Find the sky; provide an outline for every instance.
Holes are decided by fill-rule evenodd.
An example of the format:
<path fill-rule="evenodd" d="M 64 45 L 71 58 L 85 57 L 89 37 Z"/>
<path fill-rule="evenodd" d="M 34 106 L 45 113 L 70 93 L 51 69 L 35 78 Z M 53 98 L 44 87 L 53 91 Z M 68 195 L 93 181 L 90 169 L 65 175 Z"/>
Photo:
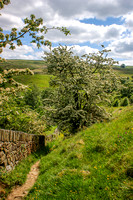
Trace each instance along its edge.
<path fill-rule="evenodd" d="M 53 47 L 56 47 L 60 44 L 69 46 L 68 48 L 73 46 L 73 51 L 75 54 L 80 56 L 84 54 L 92 53 L 96 52 L 101 49 L 101 45 L 104 45 L 106 48 L 111 50 L 110 57 L 119 62 L 119 64 L 133 65 L 133 0 L 22 0 L 11 0 L 11 4 L 3 8 L 0 12 L 1 13 L 0 20 L 0 27 L 2 27 L 7 34 L 11 29 L 11 28 L 15 27 L 19 30 L 24 26 L 23 19 L 33 14 L 38 18 L 43 17 L 44 25 L 48 27 L 58 26 L 62 27 L 63 26 L 70 30 L 71 34 L 72 35 L 66 36 L 61 32 L 56 30 L 51 30 L 45 35 L 45 39 L 51 40 Z M 44 51 L 48 51 L 48 48 L 44 46 L 38 50 L 35 45 L 30 43 L 30 39 L 27 35 L 23 40 L 23 46 L 17 48 L 13 51 L 5 48 L 1 56 L 7 59 L 21 59 L 40 60 L 44 55 Z"/>

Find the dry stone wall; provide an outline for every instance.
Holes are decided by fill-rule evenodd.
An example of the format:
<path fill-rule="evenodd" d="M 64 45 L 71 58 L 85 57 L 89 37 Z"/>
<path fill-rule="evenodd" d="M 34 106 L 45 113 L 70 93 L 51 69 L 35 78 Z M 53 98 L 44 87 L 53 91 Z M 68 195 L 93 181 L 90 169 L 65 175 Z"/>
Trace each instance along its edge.
<path fill-rule="evenodd" d="M 17 131 L 0 129 L 0 168 L 6 168 L 7 171 L 11 171 L 17 163 L 21 160 L 26 157 L 33 152 L 37 151 L 40 147 L 45 146 L 45 136 L 40 135 L 28 134 L 23 132 Z"/>

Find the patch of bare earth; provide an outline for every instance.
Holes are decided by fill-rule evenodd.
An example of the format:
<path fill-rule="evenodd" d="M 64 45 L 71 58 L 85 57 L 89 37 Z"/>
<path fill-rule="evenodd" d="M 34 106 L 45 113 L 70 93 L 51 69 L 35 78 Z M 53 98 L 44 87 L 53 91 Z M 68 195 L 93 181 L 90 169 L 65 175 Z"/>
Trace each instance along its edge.
<path fill-rule="evenodd" d="M 27 174 L 27 179 L 25 183 L 21 186 L 17 186 L 13 189 L 9 195 L 6 200 L 21 200 L 27 195 L 29 190 L 32 188 L 38 177 L 39 173 L 39 165 L 40 161 L 37 161 L 31 168 L 31 169 L 28 175 Z"/>

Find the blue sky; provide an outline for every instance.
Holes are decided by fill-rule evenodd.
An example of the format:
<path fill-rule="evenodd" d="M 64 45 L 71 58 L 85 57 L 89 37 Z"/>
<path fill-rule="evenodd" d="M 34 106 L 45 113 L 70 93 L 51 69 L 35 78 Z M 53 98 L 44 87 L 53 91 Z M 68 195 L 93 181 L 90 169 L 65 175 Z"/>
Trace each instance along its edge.
<path fill-rule="evenodd" d="M 42 17 L 44 21 L 44 25 L 48 27 L 57 26 L 63 26 L 67 27 L 71 31 L 71 35 L 66 37 L 64 34 L 58 31 L 50 31 L 46 36 L 45 34 L 45 39 L 50 39 L 54 47 L 59 46 L 59 43 L 70 47 L 74 45 L 74 53 L 81 56 L 83 54 L 96 52 L 101 49 L 101 45 L 104 44 L 106 48 L 111 49 L 110 57 L 111 56 L 121 64 L 124 63 L 127 65 L 133 65 L 133 1 L 131 0 L 88 0 L 31 0 L 11 0 L 11 4 L 7 6 L 1 10 L 0 25 L 4 30 L 8 32 L 13 27 L 20 29 L 23 27 L 23 19 L 30 16 L 30 14 L 34 14 L 38 17 Z M 16 50 L 12 51 L 7 48 L 4 51 L 1 55 L 7 59 L 41 59 L 44 51 L 49 50 L 44 46 L 38 50 L 34 45 L 30 44 L 30 40 L 27 35 L 23 40 L 25 44 L 21 47 L 17 47 Z"/>

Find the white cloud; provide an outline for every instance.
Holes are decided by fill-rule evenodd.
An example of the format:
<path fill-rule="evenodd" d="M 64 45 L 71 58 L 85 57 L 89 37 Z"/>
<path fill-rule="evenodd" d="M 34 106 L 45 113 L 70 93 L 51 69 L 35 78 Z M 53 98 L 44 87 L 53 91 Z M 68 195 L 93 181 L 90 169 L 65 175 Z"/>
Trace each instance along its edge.
<path fill-rule="evenodd" d="M 128 66 L 133 66 L 133 59 L 129 60 L 119 61 L 119 65 L 124 64 Z"/>
<path fill-rule="evenodd" d="M 112 49 L 111 50 L 110 56 L 114 58 L 116 60 L 121 61 L 119 62 L 120 64 L 125 63 L 127 65 L 133 65 L 133 55 L 132 57 L 133 53 L 133 37 L 129 36 L 131 37 L 123 38 L 122 38 L 109 44 L 108 49 Z"/>
<path fill-rule="evenodd" d="M 120 59 L 124 58 L 126 60 L 132 60 L 133 48 L 132 50 L 133 42 L 133 1 L 131 0 L 79 0 L 39 0 L 35 1 L 31 0 L 11 0 L 11 4 L 7 6 L 1 10 L 2 16 L 0 16 L 0 27 L 4 27 L 4 30 L 9 30 L 13 27 L 20 28 L 23 26 L 23 19 L 30 16 L 30 14 L 34 14 L 38 17 L 43 17 L 44 23 L 47 27 L 58 26 L 64 26 L 68 28 L 71 32 L 71 36 L 65 36 L 62 32 L 56 31 L 49 31 L 45 38 L 50 40 L 55 43 L 62 43 L 70 46 L 74 44 L 75 45 L 74 52 L 80 55 L 87 52 L 91 52 L 94 49 L 85 45 L 88 43 L 91 44 L 96 44 L 100 45 L 105 42 L 108 42 L 108 48 L 112 48 L 112 54 L 115 58 Z M 7 58 L 11 58 L 40 59 L 41 55 L 43 55 L 42 50 L 46 49 L 43 47 L 40 51 L 36 51 L 33 45 L 29 47 L 28 43 L 22 47 L 18 47 L 15 51 L 5 49 L 2 56 Z M 110 25 L 98 25 L 81 23 L 79 19 L 92 18 L 105 20 L 108 17 L 120 17 L 126 22 L 121 25 L 114 24 Z M 83 42 L 85 44 L 83 47 Z"/>
<path fill-rule="evenodd" d="M 115 24 L 108 26 L 98 25 L 81 23 L 80 21 L 76 20 L 63 20 L 55 19 L 58 21 L 53 21 L 53 24 L 50 25 L 57 24 L 57 26 L 62 26 L 65 24 L 68 29 L 70 30 L 71 34 L 71 36 L 67 36 L 67 37 L 60 32 L 56 30 L 57 31 L 53 31 L 53 30 L 49 32 L 48 33 L 45 37 L 53 42 L 63 42 L 67 44 L 72 44 L 83 43 L 88 41 L 91 43 L 95 43 L 100 44 L 106 41 L 114 40 L 119 39 L 122 35 L 125 30 L 126 32 L 126 28 L 124 26 Z"/>
<path fill-rule="evenodd" d="M 85 54 L 94 53 L 98 52 L 98 49 L 93 48 L 86 46 L 73 45 L 75 46 L 68 46 L 68 48 L 74 48 L 72 49 L 75 55 L 81 56 Z"/>
<path fill-rule="evenodd" d="M 9 46 L 6 47 L 1 55 L 2 55 L 3 58 L 8 59 L 34 59 L 34 55 L 31 54 L 35 52 L 34 51 L 32 47 L 30 46 L 24 45 L 22 46 L 16 46 L 16 49 L 14 50 L 13 51 L 9 49 Z"/>
<path fill-rule="evenodd" d="M 75 18 L 82 19 L 91 17 L 95 17 L 99 18 L 104 19 L 110 16 L 117 17 L 122 16 L 122 15 L 132 11 L 133 5 L 133 1 L 129 0 L 98 0 L 100 1 L 96 0 L 73 0 L 47 0 L 47 1 L 53 10 L 54 10 L 61 16 L 68 18 Z"/>
<path fill-rule="evenodd" d="M 11 14 L 5 14 L 3 13 L 1 17 L 0 15 L 0 27 L 1 27 L 5 30 L 9 30 L 9 26 L 10 28 L 14 28 L 14 27 L 18 29 L 22 28 L 24 24 L 23 23 L 22 19 L 21 18 Z"/>
<path fill-rule="evenodd" d="M 133 30 L 133 12 L 129 13 L 128 14 L 123 16 L 123 18 L 125 21 L 125 25 L 128 29 L 129 27 L 129 31 L 130 29 Z"/>

